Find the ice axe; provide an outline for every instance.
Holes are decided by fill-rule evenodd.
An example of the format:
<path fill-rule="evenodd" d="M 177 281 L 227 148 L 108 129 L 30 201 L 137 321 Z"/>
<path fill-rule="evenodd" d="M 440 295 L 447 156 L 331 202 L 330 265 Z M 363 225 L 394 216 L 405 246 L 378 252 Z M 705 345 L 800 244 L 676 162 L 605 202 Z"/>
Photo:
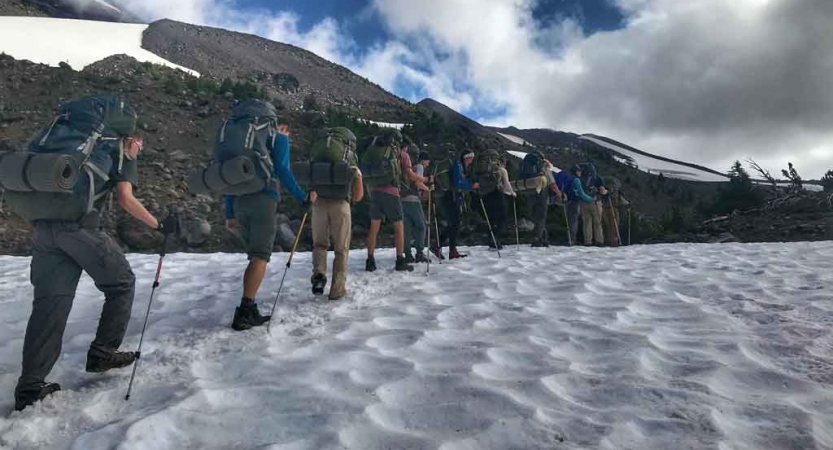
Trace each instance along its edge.
<path fill-rule="evenodd" d="M 497 251 L 499 258 L 502 258 L 500 252 L 500 248 L 495 236 L 493 229 L 491 225 L 485 205 L 482 196 L 480 198 L 480 202 L 483 213 L 490 231 L 491 237 Z"/>

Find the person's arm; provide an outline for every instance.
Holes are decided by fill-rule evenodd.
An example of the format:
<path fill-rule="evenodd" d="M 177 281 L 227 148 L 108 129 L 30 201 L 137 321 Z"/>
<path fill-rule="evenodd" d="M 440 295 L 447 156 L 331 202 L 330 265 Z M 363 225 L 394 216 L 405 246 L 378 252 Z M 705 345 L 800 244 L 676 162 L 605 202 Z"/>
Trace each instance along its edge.
<path fill-rule="evenodd" d="M 353 202 L 359 203 L 364 197 L 364 192 L 363 179 L 362 174 L 358 167 L 354 167 L 354 179 L 352 189 L 352 196 Z"/>
<path fill-rule="evenodd" d="M 577 196 L 583 201 L 587 203 L 593 202 L 595 200 L 584 192 L 580 178 L 575 178 L 573 182 L 573 189 Z"/>
<path fill-rule="evenodd" d="M 297 201 L 303 202 L 307 199 L 307 195 L 299 185 L 296 180 L 290 166 L 290 138 L 282 133 L 278 133 L 275 146 L 272 151 L 273 155 L 274 175 L 278 177 L 282 184 Z"/>
<path fill-rule="evenodd" d="M 508 195 L 515 197 L 517 196 L 517 194 L 512 187 L 509 179 L 508 172 L 505 168 L 501 168 L 501 181 L 503 188 L 503 194 Z"/>
<path fill-rule="evenodd" d="M 133 217 L 139 220 L 151 228 L 155 230 L 159 228 L 159 223 L 155 217 L 145 208 L 139 200 L 134 197 L 133 186 L 129 181 L 123 181 L 116 184 L 116 195 L 118 203 L 125 211 Z"/>
<path fill-rule="evenodd" d="M 234 201 L 235 197 L 230 195 L 226 195 L 224 201 L 224 215 L 226 220 L 235 219 L 234 205 Z"/>

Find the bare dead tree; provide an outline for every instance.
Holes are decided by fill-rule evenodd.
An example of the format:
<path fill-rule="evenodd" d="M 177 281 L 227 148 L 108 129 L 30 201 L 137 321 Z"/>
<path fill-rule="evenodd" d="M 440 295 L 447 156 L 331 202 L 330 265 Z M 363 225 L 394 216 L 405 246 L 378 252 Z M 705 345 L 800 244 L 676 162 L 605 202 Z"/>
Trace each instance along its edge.
<path fill-rule="evenodd" d="M 759 173 L 762 178 L 767 181 L 771 188 L 772 194 L 777 197 L 778 195 L 778 180 L 774 178 L 769 170 L 765 169 L 761 166 L 752 158 L 748 158 L 747 162 L 753 170 Z"/>

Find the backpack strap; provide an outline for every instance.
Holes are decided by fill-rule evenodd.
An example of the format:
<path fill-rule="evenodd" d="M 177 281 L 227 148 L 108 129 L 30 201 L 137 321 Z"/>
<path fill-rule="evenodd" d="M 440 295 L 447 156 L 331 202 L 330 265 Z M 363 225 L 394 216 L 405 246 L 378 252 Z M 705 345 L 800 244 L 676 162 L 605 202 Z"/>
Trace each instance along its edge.
<path fill-rule="evenodd" d="M 69 112 L 55 116 L 53 120 L 42 138 L 39 143 L 41 146 L 45 145 L 48 138 L 57 122 L 63 119 L 69 119 Z"/>

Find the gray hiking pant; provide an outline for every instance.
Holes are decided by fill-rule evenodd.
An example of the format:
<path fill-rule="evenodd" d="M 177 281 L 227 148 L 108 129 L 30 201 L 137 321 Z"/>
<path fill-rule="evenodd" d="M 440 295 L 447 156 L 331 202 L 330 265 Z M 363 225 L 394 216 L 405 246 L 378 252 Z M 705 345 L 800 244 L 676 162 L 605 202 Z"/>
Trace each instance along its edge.
<path fill-rule="evenodd" d="M 422 252 L 425 246 L 426 226 L 424 214 L 421 202 L 402 201 L 404 218 L 405 252 L 409 254 L 411 247 L 412 238 L 414 242 L 414 247 L 418 253 Z"/>
<path fill-rule="evenodd" d="M 134 295 L 135 277 L 121 249 L 111 238 L 98 228 L 98 218 L 96 213 L 94 218 L 83 224 L 60 222 L 40 222 L 35 225 L 30 278 L 34 288 L 34 298 L 32 312 L 27 326 L 23 349 L 22 373 L 17 388 L 43 382 L 60 356 L 64 332 L 82 270 L 93 279 L 97 287 L 106 297 L 93 345 L 117 350 L 121 344 L 129 322 Z"/>
<path fill-rule="evenodd" d="M 533 237 L 535 241 L 544 242 L 548 242 L 548 235 L 546 227 L 549 205 L 549 190 L 545 188 L 539 193 L 534 192 L 529 195 L 528 199 L 532 208 L 532 214 L 534 226 Z"/>

